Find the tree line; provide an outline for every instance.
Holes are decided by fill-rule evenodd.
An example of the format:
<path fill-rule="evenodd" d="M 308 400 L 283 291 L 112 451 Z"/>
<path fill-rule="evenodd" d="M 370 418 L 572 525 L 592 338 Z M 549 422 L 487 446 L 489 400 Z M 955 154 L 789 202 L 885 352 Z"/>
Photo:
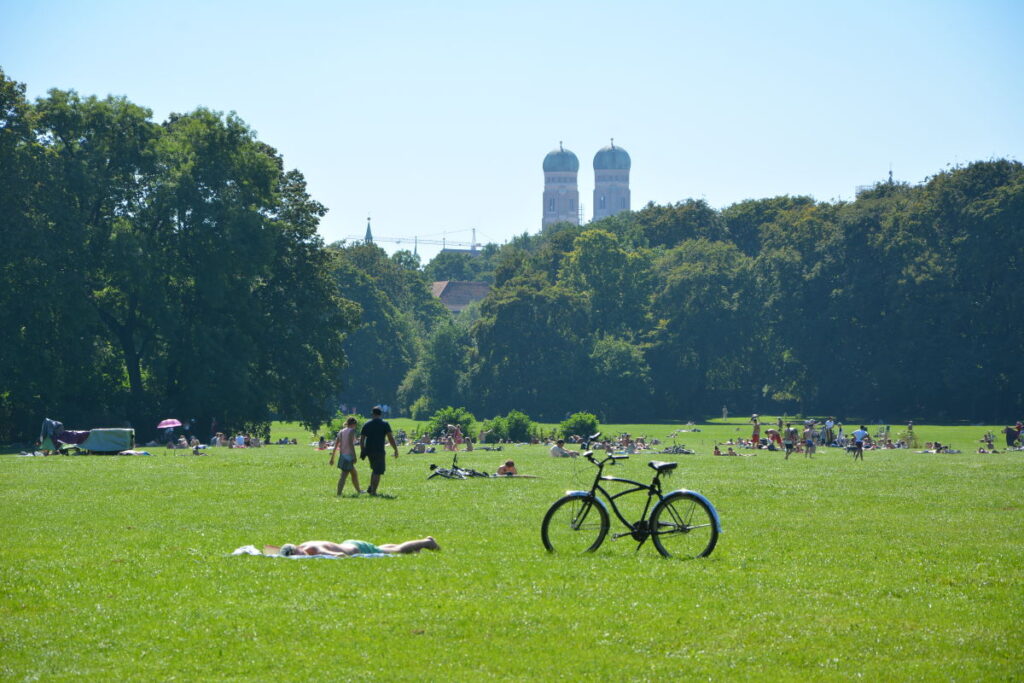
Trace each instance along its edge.
<path fill-rule="evenodd" d="M 467 319 L 435 332 L 414 375 L 432 379 L 402 384 L 406 400 L 429 409 L 439 405 L 471 405 L 484 414 L 498 414 L 514 408 L 551 421 L 577 410 L 590 410 L 606 421 L 697 418 L 718 415 L 723 411 L 834 415 L 869 420 L 999 421 L 1019 418 L 1024 390 L 1019 304 L 1024 293 L 1024 167 L 1017 161 L 994 160 L 943 170 L 919 185 L 886 181 L 858 193 L 854 201 L 821 202 L 798 195 L 746 201 L 718 211 L 695 199 L 624 213 L 582 226 L 561 223 L 475 257 L 452 253 L 433 267 L 434 278 L 447 279 L 466 274 L 492 282 L 493 291 Z"/>
<path fill-rule="evenodd" d="M 151 433 L 160 417 L 194 418 L 203 431 L 216 420 L 224 428 L 249 428 L 259 433 L 277 415 L 317 422 L 334 414 L 329 400 L 345 367 L 344 338 L 358 326 L 359 306 L 343 298 L 330 274 L 331 258 L 316 231 L 325 209 L 308 195 L 302 173 L 284 168 L 280 154 L 257 138 L 238 117 L 200 109 L 155 123 L 149 110 L 118 97 L 99 99 L 57 89 L 32 104 L 25 100 L 24 87 L 0 73 L 0 317 L 6 335 L 0 350 L 0 440 L 29 439 L 45 415 L 60 418 L 70 427 L 134 425 L 141 434 Z"/>
<path fill-rule="evenodd" d="M 425 419 L 445 406 L 465 406 L 481 417 L 522 413 L 553 422 L 579 410 L 597 414 L 603 422 L 691 418 L 730 412 L 830 413 L 874 419 L 992 420 L 1019 417 L 1024 376 L 1019 363 L 1024 337 L 1017 329 L 1024 228 L 1024 171 L 1018 162 L 997 159 L 941 171 L 920 186 L 885 181 L 843 203 L 788 196 L 746 201 L 718 210 L 694 199 L 621 214 L 582 226 L 563 224 L 484 248 L 479 256 L 444 252 L 424 267 L 409 251 L 388 255 L 373 244 L 324 244 L 316 231 L 326 209 L 307 194 L 304 178 L 237 117 L 201 109 L 154 122 L 150 111 L 119 97 L 95 98 L 57 89 L 29 103 L 22 86 L 0 73 L 0 318 L 7 333 L 0 349 L 0 441 L 30 438 L 44 415 L 81 427 L 131 424 L 143 434 L 163 416 L 264 433 L 271 419 L 295 419 L 314 427 L 330 420 L 342 404 L 361 409 L 386 401 L 397 411 Z M 454 317 L 429 294 L 431 280 L 487 280 L 490 296 Z"/>

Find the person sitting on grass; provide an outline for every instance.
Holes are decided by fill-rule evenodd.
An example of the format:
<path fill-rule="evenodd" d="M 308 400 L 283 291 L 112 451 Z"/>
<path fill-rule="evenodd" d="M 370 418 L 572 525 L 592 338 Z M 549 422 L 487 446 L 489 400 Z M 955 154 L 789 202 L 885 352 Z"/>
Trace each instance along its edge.
<path fill-rule="evenodd" d="M 573 453 L 564 448 L 564 440 L 560 439 L 550 448 L 549 452 L 552 457 L 570 457 L 574 455 Z"/>
<path fill-rule="evenodd" d="M 424 549 L 433 550 L 441 550 L 433 536 L 397 544 L 383 544 L 378 546 L 368 542 L 359 540 L 346 540 L 339 544 L 327 541 L 309 541 L 297 545 L 291 544 L 286 544 L 280 548 L 279 554 L 283 556 L 318 555 L 325 555 L 337 557 L 349 557 L 361 554 L 410 554 L 417 553 Z"/>
<path fill-rule="evenodd" d="M 510 476 L 518 474 L 513 460 L 507 460 L 503 465 L 498 468 L 497 473 L 499 475 Z"/>
<path fill-rule="evenodd" d="M 722 453 L 718 445 L 716 444 L 713 451 L 713 455 L 718 456 L 722 455 Z"/>

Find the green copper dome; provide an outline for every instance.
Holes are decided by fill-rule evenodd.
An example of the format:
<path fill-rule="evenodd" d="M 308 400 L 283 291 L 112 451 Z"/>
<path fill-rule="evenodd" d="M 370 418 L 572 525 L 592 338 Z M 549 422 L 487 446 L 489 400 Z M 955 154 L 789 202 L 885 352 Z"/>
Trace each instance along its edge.
<path fill-rule="evenodd" d="M 564 149 L 560 143 L 559 149 L 549 152 L 544 159 L 543 164 L 543 172 L 578 172 L 579 168 L 579 161 L 575 154 L 568 150 Z"/>
<path fill-rule="evenodd" d="M 612 144 L 603 148 L 597 152 L 594 158 L 593 167 L 596 170 L 629 170 L 631 166 L 631 160 L 629 155 L 623 148 L 615 146 L 613 141 Z"/>

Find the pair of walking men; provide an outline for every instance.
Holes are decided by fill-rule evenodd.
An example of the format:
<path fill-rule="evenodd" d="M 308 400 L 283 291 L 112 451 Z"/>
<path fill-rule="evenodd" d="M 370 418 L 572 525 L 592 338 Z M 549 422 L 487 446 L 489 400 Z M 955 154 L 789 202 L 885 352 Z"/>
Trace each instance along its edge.
<path fill-rule="evenodd" d="M 386 471 L 386 461 L 385 442 L 389 443 L 393 450 L 393 457 L 398 458 L 398 447 L 388 422 L 382 419 L 382 409 L 376 405 L 372 410 L 372 419 L 365 423 L 359 433 L 358 442 L 361 458 L 368 459 L 371 467 L 370 487 L 365 491 L 371 495 L 377 495 L 380 478 Z M 357 422 L 354 417 L 349 417 L 344 427 L 336 437 L 329 464 L 333 466 L 335 455 L 338 455 L 338 467 L 342 470 L 337 487 L 337 495 L 341 496 L 347 478 L 350 473 L 357 493 L 361 493 L 355 464 L 356 456 L 356 432 Z"/>

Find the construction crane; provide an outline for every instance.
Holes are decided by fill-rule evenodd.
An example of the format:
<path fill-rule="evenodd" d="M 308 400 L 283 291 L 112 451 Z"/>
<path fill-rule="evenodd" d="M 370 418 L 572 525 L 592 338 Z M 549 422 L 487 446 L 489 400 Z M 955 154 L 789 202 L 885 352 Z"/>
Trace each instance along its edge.
<path fill-rule="evenodd" d="M 476 228 L 471 229 L 472 237 L 470 242 L 452 241 L 443 236 L 440 240 L 434 239 L 424 239 L 417 236 L 411 237 L 379 237 L 373 236 L 370 230 L 370 222 L 368 217 L 367 230 L 365 237 L 351 236 L 344 238 L 348 242 L 385 242 L 397 244 L 412 243 L 415 253 L 418 244 L 435 245 L 440 245 L 443 249 L 449 247 L 468 248 L 472 251 L 478 251 L 481 246 L 476 239 Z M 464 230 L 452 232 L 464 232 Z"/>

